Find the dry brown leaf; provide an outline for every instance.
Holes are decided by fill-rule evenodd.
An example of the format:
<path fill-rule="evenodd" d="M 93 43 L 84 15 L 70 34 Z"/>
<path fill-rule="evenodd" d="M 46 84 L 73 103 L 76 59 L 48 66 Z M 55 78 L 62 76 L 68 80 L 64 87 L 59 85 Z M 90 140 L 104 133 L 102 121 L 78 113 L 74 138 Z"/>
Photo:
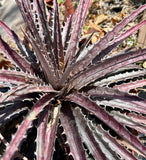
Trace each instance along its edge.
<path fill-rule="evenodd" d="M 90 27 L 95 29 L 96 30 L 100 32 L 103 32 L 103 29 L 91 21 L 89 21 L 89 25 Z"/>
<path fill-rule="evenodd" d="M 112 18 L 112 23 L 115 25 L 121 21 L 121 19 L 117 16 L 113 17 Z"/>
<path fill-rule="evenodd" d="M 107 20 L 108 16 L 104 14 L 102 14 L 98 16 L 97 17 L 95 21 L 96 26 L 97 25 L 101 23 L 106 20 Z"/>
<path fill-rule="evenodd" d="M 140 28 L 138 36 L 138 45 L 137 43 L 138 47 L 146 47 L 146 24 Z M 142 20 L 146 20 L 146 12 L 145 10 L 143 16 Z M 145 63 L 145 65 L 146 65 L 146 64 Z M 146 68 L 146 67 L 145 66 L 145 68 Z"/>
<path fill-rule="evenodd" d="M 96 36 L 92 36 L 91 41 L 92 44 L 98 41 L 99 38 Z"/>
<path fill-rule="evenodd" d="M 7 59 L 2 55 L 0 55 L 0 70 L 2 68 L 6 69 L 10 68 L 14 68 L 14 65 Z"/>
<path fill-rule="evenodd" d="M 100 39 L 102 37 L 104 37 L 105 33 L 103 30 L 102 33 L 101 31 L 99 35 Z"/>

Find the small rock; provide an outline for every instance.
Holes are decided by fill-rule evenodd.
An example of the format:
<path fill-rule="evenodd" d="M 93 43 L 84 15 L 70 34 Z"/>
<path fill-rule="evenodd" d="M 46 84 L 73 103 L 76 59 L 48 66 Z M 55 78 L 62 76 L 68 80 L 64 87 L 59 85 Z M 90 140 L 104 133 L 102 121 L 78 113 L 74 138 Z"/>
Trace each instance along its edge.
<path fill-rule="evenodd" d="M 146 60 L 143 64 L 143 67 L 146 68 Z"/>

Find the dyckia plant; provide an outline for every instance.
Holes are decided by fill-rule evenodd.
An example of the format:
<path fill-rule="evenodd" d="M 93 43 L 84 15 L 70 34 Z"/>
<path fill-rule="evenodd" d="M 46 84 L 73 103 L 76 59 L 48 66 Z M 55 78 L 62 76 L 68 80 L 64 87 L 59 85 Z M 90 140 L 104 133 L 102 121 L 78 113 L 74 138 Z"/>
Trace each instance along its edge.
<path fill-rule="evenodd" d="M 135 94 L 130 94 L 131 89 L 146 85 L 146 81 L 144 77 L 146 70 L 134 63 L 146 59 L 146 49 L 134 50 L 127 49 L 115 54 L 110 54 L 114 48 L 118 46 L 120 43 L 146 23 L 146 19 L 123 33 L 119 33 L 129 22 L 146 9 L 146 4 L 140 7 L 120 23 L 115 26 L 113 30 L 109 32 L 95 44 L 89 45 L 90 39 L 94 33 L 82 44 L 79 45 L 83 27 L 90 0 L 81 0 L 77 10 L 67 21 L 62 29 L 59 21 L 58 0 L 53 0 L 53 10 L 49 13 L 43 0 L 16 0 L 26 24 L 27 31 L 22 30 L 25 37 L 25 41 L 21 39 L 0 20 L 0 25 L 16 43 L 17 49 L 13 48 L 0 37 L 0 49 L 12 62 L 15 66 L 15 69 L 0 69 L 0 81 L 3 86 L 9 88 L 7 92 L 1 93 L 0 102 L 0 108 L 1 146 L 4 145 L 1 160 L 20 159 L 28 159 L 49 160 L 53 158 L 55 147 L 59 145 L 68 157 L 77 160 L 84 160 L 90 158 L 97 160 L 103 160 L 108 159 L 113 160 L 121 159 L 132 160 L 136 159 L 134 152 L 144 157 L 146 156 L 146 148 L 140 140 L 139 136 L 146 133 L 146 121 L 145 117 L 146 111 L 146 101 Z M 32 149 L 28 146 L 30 138 L 34 138 L 35 147 Z M 10 134 L 6 131 L 15 124 L 15 128 Z M 35 127 L 35 131 L 30 137 L 30 134 Z M 29 155 L 34 151 L 33 158 Z M 25 151 L 29 148 L 29 153 Z"/>

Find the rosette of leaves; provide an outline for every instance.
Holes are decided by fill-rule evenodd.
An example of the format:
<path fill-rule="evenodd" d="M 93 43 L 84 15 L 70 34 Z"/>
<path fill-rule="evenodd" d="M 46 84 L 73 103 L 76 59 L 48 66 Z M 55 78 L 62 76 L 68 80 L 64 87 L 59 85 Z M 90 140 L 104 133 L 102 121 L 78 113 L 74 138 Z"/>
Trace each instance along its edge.
<path fill-rule="evenodd" d="M 49 13 L 46 8 L 43 0 L 16 0 L 26 24 L 27 31 L 22 30 L 25 37 L 25 41 L 19 38 L 16 34 L 1 21 L 0 22 L 1 27 L 7 32 L 17 45 L 17 49 L 11 48 L 9 44 L 0 37 L 0 48 L 11 61 L 15 65 L 15 69 L 0 69 L 0 81 L 3 86 L 9 88 L 6 93 L 1 93 L 0 100 L 0 111 L 1 145 L 5 148 L 2 154 L 1 160 L 20 159 L 32 159 L 47 160 L 52 159 L 55 148 L 55 140 L 57 139 L 58 144 L 66 153 L 70 158 L 77 160 L 86 160 L 89 156 L 96 160 L 115 159 L 136 159 L 131 150 L 145 157 L 146 153 L 146 149 L 140 140 L 139 135 L 146 132 L 146 123 L 145 119 L 146 109 L 146 101 L 136 95 L 130 94 L 129 90 L 145 85 L 146 81 L 144 77 L 146 70 L 134 64 L 135 62 L 146 59 L 146 49 L 134 50 L 127 49 L 115 54 L 110 54 L 112 50 L 120 44 L 120 43 L 146 23 L 146 19 L 123 33 L 119 33 L 129 22 L 146 9 L 146 4 L 140 7 L 116 26 L 95 44 L 89 45 L 90 39 L 94 33 L 80 46 L 80 38 L 90 0 L 81 0 L 75 13 L 68 19 L 63 28 L 60 27 L 58 5 L 57 0 L 53 0 L 53 10 Z M 36 148 L 31 149 L 27 143 L 31 139 L 35 139 Z M 12 132 L 8 132 L 14 123 L 16 125 Z M 30 134 L 35 127 L 35 131 L 30 137 Z M 30 157 L 34 149 L 34 157 Z"/>

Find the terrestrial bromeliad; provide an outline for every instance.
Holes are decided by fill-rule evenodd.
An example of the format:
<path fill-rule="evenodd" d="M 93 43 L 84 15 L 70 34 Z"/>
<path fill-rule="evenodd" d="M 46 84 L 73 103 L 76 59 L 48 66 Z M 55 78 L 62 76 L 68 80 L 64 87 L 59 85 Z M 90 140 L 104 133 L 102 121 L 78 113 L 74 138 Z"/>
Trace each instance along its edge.
<path fill-rule="evenodd" d="M 89 42 L 93 34 L 79 47 L 80 38 L 90 0 L 81 0 L 75 14 L 68 18 L 62 30 L 60 26 L 58 6 L 57 0 L 53 0 L 53 11 L 49 13 L 43 0 L 16 0 L 25 22 L 27 30 L 27 33 L 22 29 L 25 38 L 27 42 L 19 38 L 20 37 L 0 20 L 0 25 L 7 33 L 17 45 L 17 50 L 12 47 L 0 37 L 0 49 L 11 61 L 15 65 L 15 69 L 0 69 L 0 80 L 3 85 L 10 88 L 6 93 L 1 93 L 0 102 L 0 136 L 3 144 L 6 148 L 0 159 L 9 160 L 15 157 L 33 159 L 44 160 L 48 160 L 52 159 L 55 147 L 55 140 L 58 141 L 62 149 L 67 152 L 67 155 L 76 160 L 83 160 L 87 159 L 89 152 L 95 160 L 116 159 L 136 159 L 132 153 L 121 144 L 125 142 L 130 149 L 144 157 L 146 153 L 146 148 L 132 131 L 136 131 L 139 133 L 146 133 L 146 123 L 144 115 L 146 114 L 146 101 L 136 95 L 131 95 L 128 91 L 133 88 L 146 85 L 146 81 L 144 77 L 146 70 L 134 63 L 146 59 L 146 48 L 137 50 L 125 50 L 114 55 L 108 54 L 124 40 L 146 23 L 146 19 L 123 33 L 119 33 L 130 21 L 146 9 L 146 5 L 142 6 L 132 13 L 116 26 L 95 44 L 89 45 Z M 36 130 L 35 134 L 36 138 L 36 148 L 34 151 L 33 158 L 30 158 L 30 152 L 24 152 L 23 148 L 25 143 L 29 149 L 28 140 L 29 142 L 28 134 L 34 126 Z M 18 119 L 18 117 L 22 119 L 18 122 L 13 136 L 7 136 L 7 126 Z M 111 136 L 113 132 L 115 136 Z M 67 137 L 64 140 L 63 136 Z"/>

